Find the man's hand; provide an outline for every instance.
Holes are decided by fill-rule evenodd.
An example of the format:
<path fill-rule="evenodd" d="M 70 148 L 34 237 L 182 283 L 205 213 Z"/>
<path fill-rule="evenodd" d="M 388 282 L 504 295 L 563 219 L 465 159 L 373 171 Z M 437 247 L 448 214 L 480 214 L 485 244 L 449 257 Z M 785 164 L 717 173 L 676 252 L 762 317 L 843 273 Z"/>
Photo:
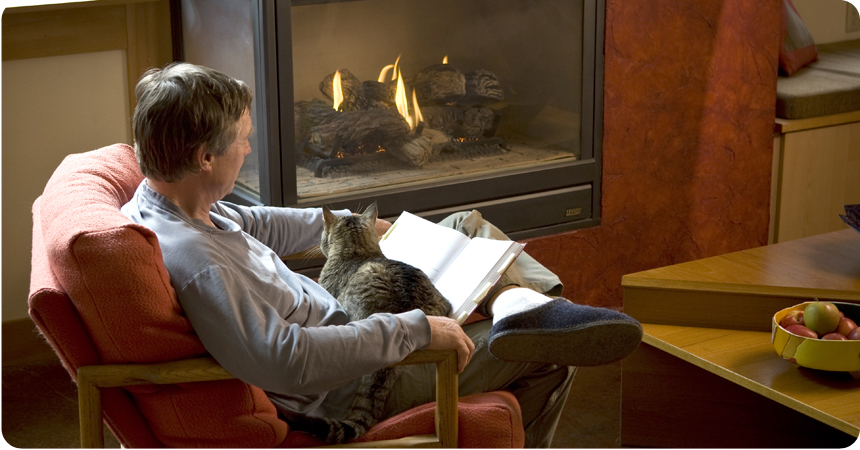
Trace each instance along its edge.
<path fill-rule="evenodd" d="M 392 225 L 392 223 L 383 219 L 376 218 L 375 226 L 377 234 L 380 237 L 384 235 L 388 231 Z M 361 216 L 361 214 L 357 213 L 352 213 L 353 216 Z"/>
<path fill-rule="evenodd" d="M 376 231 L 378 236 L 380 237 L 384 235 L 390 228 L 392 225 L 392 223 L 382 219 L 377 219 L 376 222 Z"/>
<path fill-rule="evenodd" d="M 457 353 L 458 363 L 458 372 L 462 372 L 470 360 L 475 349 L 474 344 L 458 323 L 454 320 L 447 317 L 433 316 L 427 316 L 428 321 L 431 329 L 431 340 L 426 349 L 433 350 L 455 349 Z"/>

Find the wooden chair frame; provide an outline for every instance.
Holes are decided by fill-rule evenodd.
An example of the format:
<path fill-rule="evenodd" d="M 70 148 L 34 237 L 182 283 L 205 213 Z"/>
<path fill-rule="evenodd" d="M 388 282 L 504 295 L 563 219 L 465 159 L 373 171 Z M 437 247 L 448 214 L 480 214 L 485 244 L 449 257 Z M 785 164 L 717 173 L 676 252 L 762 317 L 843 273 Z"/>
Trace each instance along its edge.
<path fill-rule="evenodd" d="M 139 364 L 96 365 L 80 367 L 77 371 L 78 393 L 81 439 L 81 448 L 104 448 L 104 426 L 102 418 L 101 388 L 151 384 L 170 384 L 231 379 L 235 378 L 212 358 L 196 358 L 163 363 Z M 364 442 L 330 447 L 376 448 L 457 448 L 458 430 L 458 383 L 457 358 L 455 350 L 420 350 L 413 353 L 396 365 L 436 364 L 436 388 L 435 435 L 412 436 L 394 440 Z"/>

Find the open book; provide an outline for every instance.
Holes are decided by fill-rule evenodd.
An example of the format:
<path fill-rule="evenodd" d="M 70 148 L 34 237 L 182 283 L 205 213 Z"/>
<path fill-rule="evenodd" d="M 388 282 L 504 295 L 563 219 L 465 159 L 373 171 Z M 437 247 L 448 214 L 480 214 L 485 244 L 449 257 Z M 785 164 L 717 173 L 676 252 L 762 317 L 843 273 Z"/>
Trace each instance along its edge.
<path fill-rule="evenodd" d="M 525 245 L 515 242 L 476 237 L 469 238 L 456 230 L 439 225 L 404 211 L 380 241 L 380 247 L 387 258 L 407 263 L 420 269 L 426 273 L 440 293 L 453 304 L 451 318 L 462 324 L 522 251 Z"/>

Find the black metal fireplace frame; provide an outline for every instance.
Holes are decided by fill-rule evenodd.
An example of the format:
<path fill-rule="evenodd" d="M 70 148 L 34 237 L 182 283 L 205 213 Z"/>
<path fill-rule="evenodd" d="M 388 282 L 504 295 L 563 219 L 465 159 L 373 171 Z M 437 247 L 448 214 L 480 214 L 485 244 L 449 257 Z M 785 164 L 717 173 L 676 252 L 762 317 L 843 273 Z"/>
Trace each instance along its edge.
<path fill-rule="evenodd" d="M 600 205 L 602 128 L 604 0 L 584 0 L 581 157 L 574 161 L 558 163 L 547 168 L 524 168 L 466 178 L 452 177 L 418 185 L 382 187 L 344 195 L 316 197 L 303 201 L 297 196 L 294 140 L 291 6 L 338 2 L 338 0 L 252 0 L 252 14 L 256 71 L 256 128 L 259 138 L 257 156 L 260 160 L 260 197 L 239 187 L 226 199 L 239 203 L 307 207 L 327 204 L 335 208 L 357 209 L 377 200 L 381 217 L 394 218 L 400 211 L 407 210 L 433 220 L 439 220 L 454 211 L 476 209 L 514 239 L 523 239 L 594 226 L 600 224 Z"/>

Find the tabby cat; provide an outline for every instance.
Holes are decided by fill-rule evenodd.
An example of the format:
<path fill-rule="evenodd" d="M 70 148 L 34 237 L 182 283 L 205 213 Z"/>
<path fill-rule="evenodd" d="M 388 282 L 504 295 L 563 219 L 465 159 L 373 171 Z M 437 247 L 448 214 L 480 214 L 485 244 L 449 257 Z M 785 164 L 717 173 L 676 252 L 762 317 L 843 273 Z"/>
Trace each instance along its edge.
<path fill-rule="evenodd" d="M 377 206 L 374 202 L 359 216 L 337 216 L 324 206 L 324 226 L 320 247 L 327 260 L 320 274 L 319 283 L 343 305 L 352 321 L 361 320 L 375 313 L 400 313 L 419 308 L 428 315 L 448 316 L 452 306 L 437 290 L 424 272 L 408 264 L 388 259 L 383 255 L 379 245 L 376 229 Z M 398 367 L 388 367 L 362 378 L 347 418 L 341 421 L 323 418 L 304 417 L 290 425 L 293 429 L 310 432 L 330 444 L 340 444 L 361 436 L 381 419 L 385 404 L 399 373 Z"/>

